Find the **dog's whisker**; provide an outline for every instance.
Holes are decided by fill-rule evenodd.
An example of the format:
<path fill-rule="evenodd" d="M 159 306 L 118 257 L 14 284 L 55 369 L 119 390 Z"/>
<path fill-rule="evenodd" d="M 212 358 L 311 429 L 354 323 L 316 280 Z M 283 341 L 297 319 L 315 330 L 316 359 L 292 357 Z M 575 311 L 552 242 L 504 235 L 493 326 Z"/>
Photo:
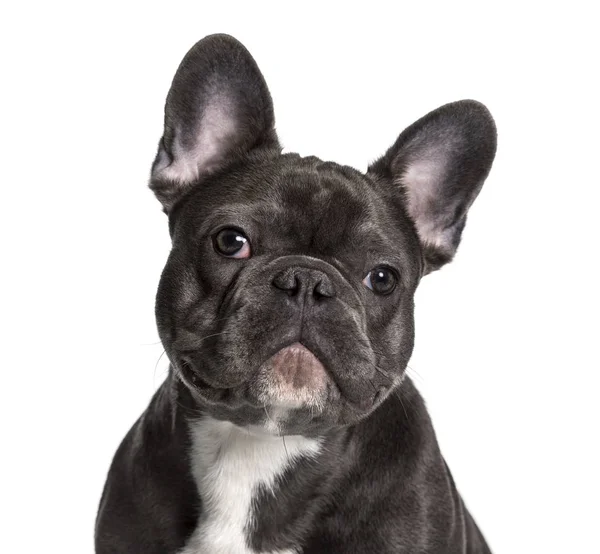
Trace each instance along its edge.
<path fill-rule="evenodd" d="M 287 447 L 285 439 L 285 435 L 283 435 L 281 436 L 283 444 L 283 445 L 286 455 L 287 460 L 290 461 L 291 461 Z"/>
<path fill-rule="evenodd" d="M 157 384 L 156 383 L 156 375 L 157 367 L 160 362 L 160 361 L 165 354 L 166 354 L 166 350 L 163 349 L 162 353 L 159 356 L 155 365 L 153 375 L 153 385 Z"/>
<path fill-rule="evenodd" d="M 276 422 L 272 419 L 269 413 L 266 405 L 263 405 L 263 408 L 267 418 L 273 425 L 276 429 L 277 426 Z"/>
<path fill-rule="evenodd" d="M 201 417 L 206 414 L 201 410 L 196 408 L 192 408 L 183 404 L 178 400 L 175 399 L 174 401 L 178 407 L 182 409 L 186 413 L 195 417 Z"/>
<path fill-rule="evenodd" d="M 405 415 L 405 416 L 408 421 L 408 414 L 403 402 L 402 403 L 402 399 L 401 395 L 398 395 L 398 400 L 399 398 L 400 403 Z"/>
<path fill-rule="evenodd" d="M 409 365 L 407 365 L 407 372 L 411 377 L 415 377 L 418 378 L 421 383 L 425 383 L 425 380 L 419 372 L 413 367 Z"/>

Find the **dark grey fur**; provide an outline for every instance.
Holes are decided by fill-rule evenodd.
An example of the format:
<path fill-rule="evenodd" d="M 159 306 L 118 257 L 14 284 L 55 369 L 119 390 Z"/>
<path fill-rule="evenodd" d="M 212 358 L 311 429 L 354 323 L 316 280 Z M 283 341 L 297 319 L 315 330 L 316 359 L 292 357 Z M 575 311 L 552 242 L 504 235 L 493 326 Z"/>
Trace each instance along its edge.
<path fill-rule="evenodd" d="M 278 483 L 276 495 L 260 493 L 254 505 L 255 521 L 248 533 L 248 544 L 260 552 L 294 547 L 305 553 L 485 553 L 490 551 L 457 492 L 439 449 L 423 400 L 404 373 L 414 345 L 413 295 L 422 276 L 449 261 L 456 251 L 469 209 L 490 169 L 497 145 L 494 123 L 485 107 L 471 100 L 445 105 L 409 127 L 366 174 L 312 157 L 282 154 L 275 132 L 271 97 L 255 62 L 241 44 L 227 35 L 213 35 L 197 43 L 184 59 L 174 79 L 165 107 L 165 130 L 153 168 L 151 186 L 168 214 L 173 245 L 157 293 L 156 314 L 160 336 L 171 362 L 170 374 L 116 453 L 100 504 L 96 529 L 97 553 L 173 553 L 184 546 L 203 509 L 189 467 L 188 423 L 206 413 L 242 426 L 266 423 L 256 373 L 261 364 L 286 345 L 300 341 L 318 357 L 329 373 L 326 408 L 316 413 L 301 408 L 292 412 L 281 433 L 322 437 L 323 447 L 315 459 L 300 459 Z M 226 259 L 214 251 L 213 236 L 225 226 L 243 230 L 253 247 L 250 259 Z M 371 269 L 382 264 L 393 268 L 399 281 L 389 296 L 377 296 L 361 282 Z M 435 170 L 433 182 L 410 182 L 411 169 L 422 163 Z M 430 194 L 416 207 L 409 202 L 415 186 L 426 186 Z M 208 127 L 212 130 L 207 143 L 199 139 Z"/>

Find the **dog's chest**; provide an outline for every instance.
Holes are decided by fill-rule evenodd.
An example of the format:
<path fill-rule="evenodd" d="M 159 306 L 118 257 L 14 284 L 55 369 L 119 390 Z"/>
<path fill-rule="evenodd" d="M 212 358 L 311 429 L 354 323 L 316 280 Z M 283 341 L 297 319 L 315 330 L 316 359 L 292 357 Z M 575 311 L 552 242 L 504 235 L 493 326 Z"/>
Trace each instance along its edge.
<path fill-rule="evenodd" d="M 319 444 L 317 440 L 291 436 L 285 438 L 285 444 L 281 437 L 253 434 L 230 423 L 204 417 L 191 425 L 192 447 L 190 460 L 193 474 L 202 502 L 202 512 L 195 530 L 185 547 L 180 554 L 296 554 L 293 548 L 284 550 L 259 553 L 250 547 L 249 535 L 255 515 L 253 511 L 253 501 L 260 488 L 272 493 L 277 479 L 299 456 L 315 456 L 319 450 Z"/>

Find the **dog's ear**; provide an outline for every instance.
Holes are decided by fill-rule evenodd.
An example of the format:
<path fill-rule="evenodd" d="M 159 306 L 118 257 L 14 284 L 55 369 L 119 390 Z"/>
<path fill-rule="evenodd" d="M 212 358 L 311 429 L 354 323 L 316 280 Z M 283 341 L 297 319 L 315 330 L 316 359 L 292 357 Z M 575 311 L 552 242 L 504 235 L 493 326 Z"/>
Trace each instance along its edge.
<path fill-rule="evenodd" d="M 422 118 L 405 130 L 385 155 L 370 166 L 367 172 L 387 182 L 388 186 L 396 187 L 403 196 L 404 205 L 415 226 L 423 249 L 426 273 L 433 271 L 450 261 L 456 252 L 466 220 L 467 211 L 477 196 L 490 170 L 496 151 L 496 128 L 489 111 L 480 103 L 470 100 L 465 100 L 445 105 Z"/>
<path fill-rule="evenodd" d="M 231 36 L 221 34 L 208 36 L 195 44 L 183 59 L 174 77 L 165 105 L 164 131 L 151 172 L 150 186 L 168 214 L 178 199 L 208 176 L 243 158 L 254 148 L 280 148 L 274 128 L 273 105 L 266 83 L 255 61 L 243 45 Z"/>

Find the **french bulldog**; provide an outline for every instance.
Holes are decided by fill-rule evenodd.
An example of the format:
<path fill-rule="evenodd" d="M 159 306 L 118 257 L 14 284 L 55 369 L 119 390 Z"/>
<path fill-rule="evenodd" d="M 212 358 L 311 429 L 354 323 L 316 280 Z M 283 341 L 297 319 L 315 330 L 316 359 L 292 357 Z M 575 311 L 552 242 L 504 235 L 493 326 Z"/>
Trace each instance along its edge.
<path fill-rule="evenodd" d="M 95 529 L 96 553 L 164 554 L 483 553 L 491 552 L 462 500 L 440 450 L 422 398 L 405 372 L 414 346 L 414 293 L 422 277 L 448 263 L 457 250 L 468 212 L 490 170 L 496 152 L 496 128 L 485 106 L 469 99 L 444 105 L 408 127 L 388 150 L 363 173 L 353 168 L 291 153 L 283 154 L 276 132 L 271 96 L 255 61 L 239 41 L 223 34 L 205 37 L 188 52 L 178 68 L 166 100 L 164 130 L 151 171 L 150 186 L 168 216 L 172 248 L 160 280 L 156 302 L 157 329 L 170 363 L 168 375 L 115 453 L 100 502 Z"/>

